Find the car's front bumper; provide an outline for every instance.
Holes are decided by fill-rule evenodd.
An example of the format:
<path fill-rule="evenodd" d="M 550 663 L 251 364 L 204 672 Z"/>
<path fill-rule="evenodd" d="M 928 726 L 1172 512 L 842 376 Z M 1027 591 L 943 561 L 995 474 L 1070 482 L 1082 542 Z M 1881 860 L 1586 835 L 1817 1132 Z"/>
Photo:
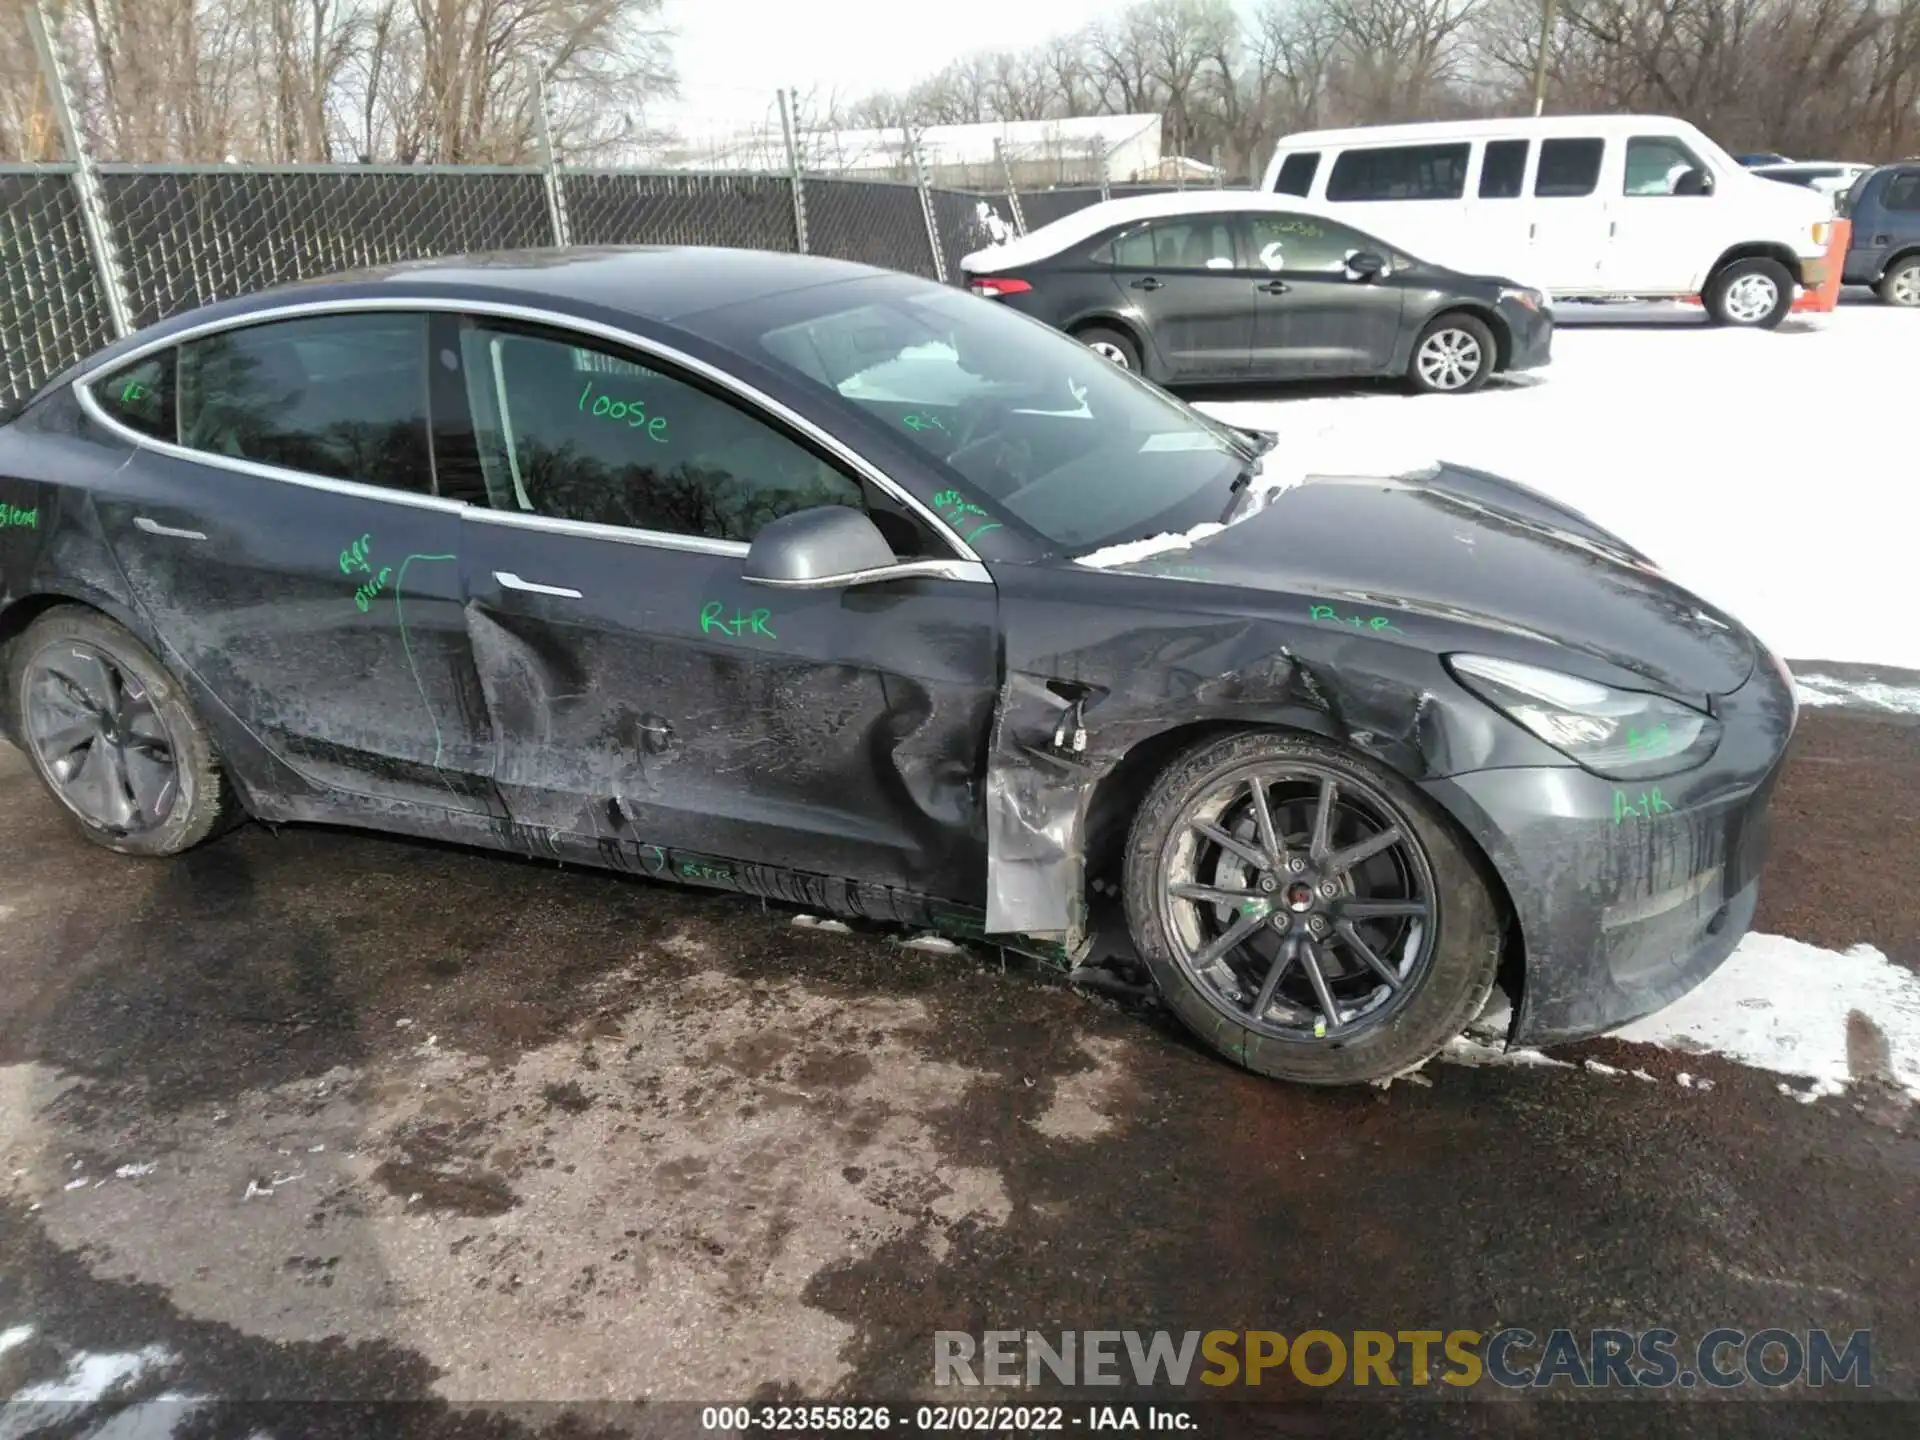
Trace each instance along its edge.
<path fill-rule="evenodd" d="M 1524 950 L 1525 975 L 1511 1040 L 1536 1045 L 1604 1033 L 1667 1005 L 1702 981 L 1727 958 L 1752 921 L 1766 841 L 1767 809 L 1796 716 L 1794 694 L 1784 676 L 1764 658 L 1741 689 L 1717 700 L 1724 735 L 1712 759 L 1697 770 L 1651 782 L 1612 782 L 1571 766 L 1481 771 L 1428 782 L 1426 788 L 1474 834 L 1505 882 Z"/>
<path fill-rule="evenodd" d="M 1550 361 L 1553 323 L 1549 307 L 1531 308 L 1510 300 L 1503 300 L 1500 307 L 1501 316 L 1506 323 L 1511 339 L 1510 353 L 1505 368 L 1509 372 L 1536 368 L 1547 365 Z"/>

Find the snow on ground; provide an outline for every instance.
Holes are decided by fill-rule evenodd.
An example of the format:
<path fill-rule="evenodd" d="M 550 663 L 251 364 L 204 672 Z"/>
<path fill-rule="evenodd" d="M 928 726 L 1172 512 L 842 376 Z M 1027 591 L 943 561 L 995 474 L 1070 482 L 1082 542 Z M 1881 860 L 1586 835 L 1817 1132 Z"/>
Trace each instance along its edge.
<path fill-rule="evenodd" d="M 1871 1075 L 1898 1085 L 1920 1102 L 1920 977 L 1892 963 L 1874 947 L 1859 944 L 1842 954 L 1776 935 L 1754 933 L 1745 936 L 1731 958 L 1699 987 L 1670 1006 L 1615 1033 L 1616 1038 L 1677 1049 L 1714 1052 L 1747 1065 L 1815 1082 L 1802 1098 L 1839 1092 L 1849 1080 Z"/>
<path fill-rule="evenodd" d="M 1905 425 L 1914 405 L 1913 374 L 1920 347 L 1920 314 L 1850 299 L 1830 315 L 1794 316 L 1773 333 L 1711 328 L 1686 307 L 1559 306 L 1552 364 L 1470 396 L 1408 396 L 1394 390 L 1203 402 L 1204 409 L 1230 422 L 1276 430 L 1282 437 L 1268 473 L 1398 474 L 1444 459 L 1501 473 L 1564 501 L 1651 555 L 1673 578 L 1734 614 L 1785 657 L 1920 669 L 1920 625 L 1915 622 L 1916 571 L 1920 571 L 1920 461 Z"/>
<path fill-rule="evenodd" d="M 1900 686 L 1869 680 L 1849 680 L 1816 673 L 1801 673 L 1793 675 L 1801 705 L 1811 707 L 1842 705 L 1897 713 L 1920 714 L 1920 686 Z"/>

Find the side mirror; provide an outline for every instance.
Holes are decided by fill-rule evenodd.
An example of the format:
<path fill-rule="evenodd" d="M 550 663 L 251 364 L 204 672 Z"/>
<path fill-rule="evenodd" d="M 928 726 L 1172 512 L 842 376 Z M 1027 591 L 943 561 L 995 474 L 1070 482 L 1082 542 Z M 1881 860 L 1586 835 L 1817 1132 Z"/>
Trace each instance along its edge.
<path fill-rule="evenodd" d="M 1377 279 L 1387 271 L 1388 263 L 1385 257 L 1376 252 L 1368 251 L 1361 251 L 1350 257 L 1346 262 L 1346 268 L 1354 278 L 1364 281 L 1372 281 Z"/>
<path fill-rule="evenodd" d="M 743 578 L 749 582 L 792 588 L 837 588 L 879 571 L 892 569 L 900 563 L 873 520 L 862 510 L 844 506 L 825 506 L 790 513 L 767 524 L 755 535 L 744 563 Z"/>
<path fill-rule="evenodd" d="M 1698 168 L 1689 168 L 1676 179 L 1672 192 L 1675 196 L 1702 196 L 1710 194 L 1713 188 L 1712 177 Z"/>

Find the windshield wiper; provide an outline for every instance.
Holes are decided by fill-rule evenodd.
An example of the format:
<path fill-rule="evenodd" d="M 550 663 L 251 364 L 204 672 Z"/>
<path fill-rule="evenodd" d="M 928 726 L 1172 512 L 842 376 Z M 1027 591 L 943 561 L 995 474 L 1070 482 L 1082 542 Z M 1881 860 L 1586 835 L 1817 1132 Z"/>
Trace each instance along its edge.
<path fill-rule="evenodd" d="M 1279 438 L 1278 433 L 1264 432 L 1254 444 L 1254 448 L 1248 453 L 1247 462 L 1237 473 L 1229 488 L 1231 494 L 1237 494 L 1244 489 L 1261 467 L 1259 461 L 1277 445 Z"/>

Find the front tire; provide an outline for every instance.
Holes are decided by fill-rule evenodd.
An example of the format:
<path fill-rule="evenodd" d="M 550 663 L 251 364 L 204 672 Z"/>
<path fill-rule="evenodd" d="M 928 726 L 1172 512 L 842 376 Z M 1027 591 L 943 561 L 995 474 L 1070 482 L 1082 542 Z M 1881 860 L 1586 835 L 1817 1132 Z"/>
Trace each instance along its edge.
<path fill-rule="evenodd" d="M 122 854 L 148 856 L 175 855 L 206 839 L 230 814 L 231 796 L 208 733 L 177 683 L 133 635 L 97 611 L 62 605 L 37 618 L 13 646 L 9 676 L 16 728 L 42 782 L 91 842 Z"/>
<path fill-rule="evenodd" d="M 1887 271 L 1876 288 L 1880 299 L 1885 303 L 1905 308 L 1920 308 L 1920 254 L 1903 258 Z"/>
<path fill-rule="evenodd" d="M 1130 337 L 1120 331 L 1104 326 L 1089 326 L 1076 332 L 1074 337 L 1093 351 L 1117 366 L 1137 374 L 1142 373 L 1140 351 Z"/>
<path fill-rule="evenodd" d="M 1498 966 L 1501 930 L 1498 908 L 1465 844 L 1443 814 L 1401 777 L 1322 738 L 1285 732 L 1247 732 L 1201 743 L 1180 756 L 1158 777 L 1136 817 L 1129 840 L 1124 886 L 1131 937 L 1171 1008 L 1204 1044 L 1258 1074 L 1304 1083 L 1330 1085 L 1385 1079 L 1426 1062 L 1475 1018 L 1492 990 Z"/>
<path fill-rule="evenodd" d="M 1408 381 L 1415 392 L 1464 394 L 1479 390 L 1492 377 L 1498 350 L 1491 329 L 1477 317 L 1459 312 L 1440 316 L 1428 324 L 1414 344 L 1408 368 Z"/>
<path fill-rule="evenodd" d="M 1710 280 L 1703 300 L 1710 320 L 1717 325 L 1765 329 L 1776 328 L 1792 309 L 1794 282 L 1785 265 L 1767 258 L 1748 258 L 1723 266 Z"/>

